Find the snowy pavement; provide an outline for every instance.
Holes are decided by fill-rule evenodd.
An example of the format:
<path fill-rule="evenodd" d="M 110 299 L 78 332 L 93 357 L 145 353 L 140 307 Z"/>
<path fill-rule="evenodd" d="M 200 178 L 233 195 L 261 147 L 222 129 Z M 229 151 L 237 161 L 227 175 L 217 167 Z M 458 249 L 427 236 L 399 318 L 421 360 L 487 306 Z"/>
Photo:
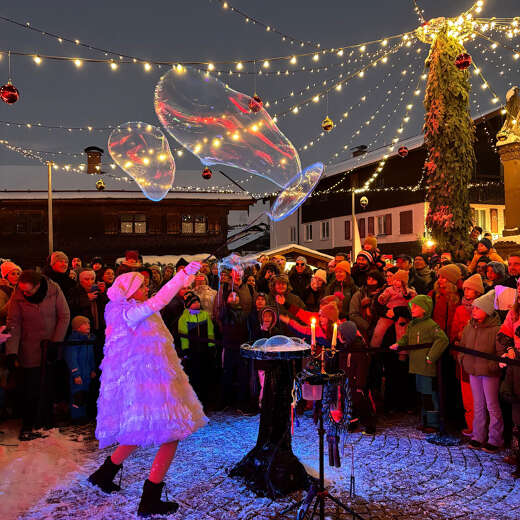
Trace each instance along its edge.
<path fill-rule="evenodd" d="M 503 454 L 491 455 L 462 446 L 442 447 L 426 443 L 424 435 L 414 429 L 412 417 L 402 416 L 384 420 L 375 436 L 352 434 L 347 440 L 354 448 L 355 498 L 348 497 L 351 468 L 349 446 L 338 469 L 326 467 L 326 477 L 332 485 L 331 491 L 366 519 L 426 519 L 511 520 L 520 518 L 520 480 L 515 481 L 510 475 L 512 468 L 502 461 Z M 53 431 L 48 438 L 14 446 L 0 446 L 0 519 L 7 520 L 19 518 L 30 520 L 113 520 L 138 518 L 136 512 L 143 481 L 146 477 L 156 449 L 141 449 L 125 463 L 121 493 L 106 495 L 89 485 L 85 479 L 112 450 L 99 451 L 90 427 L 73 427 Z M 220 413 L 210 415 L 210 424 L 179 445 L 177 455 L 166 479 L 169 496 L 180 502 L 180 510 L 170 518 L 190 520 L 243 520 L 294 519 L 296 514 L 280 515 L 280 511 L 300 495 L 277 501 L 257 497 L 238 482 L 227 477 L 227 472 L 255 444 L 259 418 Z M 310 418 L 303 417 L 294 435 L 293 449 L 303 463 L 314 470 L 318 468 L 316 429 Z M 328 504 L 328 518 L 336 518 L 336 507 Z M 343 513 L 337 518 L 346 519 L 352 517 Z M 10 439 L 2 438 L 1 443 L 7 444 Z"/>

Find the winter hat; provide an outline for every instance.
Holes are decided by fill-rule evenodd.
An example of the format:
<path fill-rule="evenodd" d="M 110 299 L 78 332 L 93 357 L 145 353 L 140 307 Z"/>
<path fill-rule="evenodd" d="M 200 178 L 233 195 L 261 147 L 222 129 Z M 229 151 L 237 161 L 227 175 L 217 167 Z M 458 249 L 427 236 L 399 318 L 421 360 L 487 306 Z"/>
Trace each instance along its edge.
<path fill-rule="evenodd" d="M 393 275 L 393 279 L 398 279 L 402 282 L 406 284 L 407 284 L 409 279 L 409 275 L 408 271 L 404 270 L 399 270 Z"/>
<path fill-rule="evenodd" d="M 438 272 L 438 278 L 442 277 L 447 279 L 451 283 L 456 285 L 458 281 L 462 278 L 462 275 L 460 269 L 457 265 L 453 264 L 449 264 L 440 268 Z"/>
<path fill-rule="evenodd" d="M 121 301 L 129 298 L 139 289 L 144 282 L 144 277 L 142 274 L 135 272 L 128 272 L 117 277 L 114 281 L 113 285 L 108 289 L 107 294 L 108 298 L 112 301 Z"/>
<path fill-rule="evenodd" d="M 485 246 L 487 250 L 490 250 L 492 247 L 492 241 L 487 238 L 482 238 L 479 242 L 479 244 L 481 244 Z"/>
<path fill-rule="evenodd" d="M 90 324 L 90 320 L 87 317 L 79 315 L 75 317 L 74 317 L 71 322 L 71 326 L 72 330 L 77 330 L 81 326 L 85 324 Z"/>
<path fill-rule="evenodd" d="M 371 253 L 363 250 L 358 253 L 357 258 L 358 258 L 361 256 L 366 258 L 369 264 L 374 264 L 374 259 Z"/>
<path fill-rule="evenodd" d="M 494 291 L 489 291 L 489 292 L 478 298 L 473 301 L 472 305 L 482 310 L 490 317 L 495 311 L 494 306 L 494 297 L 495 299 Z"/>
<path fill-rule="evenodd" d="M 10 272 L 16 269 L 22 270 L 18 265 L 13 262 L 9 261 L 7 261 L 2 263 L 0 269 L 2 278 L 4 278 L 5 279 Z"/>
<path fill-rule="evenodd" d="M 258 298 L 258 297 L 262 297 L 267 300 L 267 296 L 266 294 L 262 292 L 258 292 L 255 297 L 255 303 Z"/>
<path fill-rule="evenodd" d="M 404 318 L 408 320 L 411 320 L 412 318 L 410 310 L 411 309 L 407 306 L 397 306 L 393 308 L 394 315 L 394 319 L 397 321 L 400 318 Z"/>
<path fill-rule="evenodd" d="M 467 288 L 475 290 L 475 291 L 481 295 L 484 294 L 484 288 L 482 278 L 480 274 L 474 274 L 464 281 L 463 285 L 463 289 Z"/>
<path fill-rule="evenodd" d="M 56 262 L 60 261 L 64 261 L 68 262 L 69 261 L 68 257 L 64 252 L 60 251 L 56 251 L 51 254 L 50 264 L 51 266 L 55 264 Z"/>
<path fill-rule="evenodd" d="M 413 304 L 417 305 L 422 308 L 425 312 L 425 317 L 430 317 L 432 313 L 433 309 L 433 303 L 432 299 L 428 296 L 424 295 L 419 295 L 410 300 L 410 305 Z"/>
<path fill-rule="evenodd" d="M 186 309 L 189 309 L 193 303 L 198 302 L 200 303 L 200 299 L 194 292 L 190 291 L 189 291 L 185 293 L 184 298 L 184 304 Z"/>
<path fill-rule="evenodd" d="M 351 344 L 353 340 L 357 337 L 357 333 L 358 329 L 355 323 L 351 321 L 345 321 L 340 323 L 338 329 L 344 344 L 349 345 Z"/>
<path fill-rule="evenodd" d="M 327 275 L 325 270 L 321 269 L 317 269 L 314 273 L 313 276 L 317 278 L 322 280 L 325 285 L 327 282 Z"/>
<path fill-rule="evenodd" d="M 483 255 L 479 258 L 478 259 L 477 264 L 484 263 L 489 264 L 491 261 L 490 257 L 486 255 Z"/>
<path fill-rule="evenodd" d="M 332 304 L 336 305 L 337 307 L 339 304 L 339 299 L 334 295 L 329 295 L 322 298 L 319 303 L 320 307 L 320 308 L 327 305 Z"/>
<path fill-rule="evenodd" d="M 461 273 L 461 280 L 465 280 L 468 276 L 469 274 L 468 269 L 466 265 L 462 263 L 456 263 L 455 265 L 458 267 Z"/>
<path fill-rule="evenodd" d="M 339 318 L 339 311 L 337 306 L 333 303 L 330 303 L 321 307 L 320 308 L 320 314 L 322 314 L 326 317 L 327 317 L 329 321 L 333 322 L 337 322 Z"/>
<path fill-rule="evenodd" d="M 175 265 L 175 267 L 177 271 L 181 268 L 187 267 L 188 263 L 182 256 L 177 262 Z"/>
<path fill-rule="evenodd" d="M 335 272 L 339 270 L 342 270 L 349 274 L 351 273 L 351 270 L 350 263 L 346 261 L 340 261 L 335 267 Z"/>
<path fill-rule="evenodd" d="M 94 263 L 98 263 L 102 265 L 103 265 L 103 261 L 101 257 L 98 256 L 93 258 L 92 257 L 91 264 L 92 265 L 96 264 Z"/>
<path fill-rule="evenodd" d="M 289 287 L 289 279 L 287 275 L 285 274 L 276 274 L 278 275 L 274 275 L 271 279 L 271 282 L 274 286 L 274 283 L 279 282 L 287 284 Z"/>
<path fill-rule="evenodd" d="M 142 266 L 139 257 L 139 252 L 135 250 L 129 250 L 125 252 L 125 260 L 121 263 L 124 265 L 133 268 Z"/>
<path fill-rule="evenodd" d="M 506 273 L 505 269 L 505 265 L 501 262 L 493 261 L 488 263 L 488 267 L 491 267 L 495 273 L 496 274 L 500 276 L 502 278 L 504 278 Z"/>
<path fill-rule="evenodd" d="M 376 237 L 372 236 L 367 236 L 364 241 L 364 245 L 367 244 L 371 246 L 374 250 L 377 248 L 377 241 Z"/>
<path fill-rule="evenodd" d="M 296 258 L 296 262 L 303 262 L 306 266 L 307 264 L 307 260 L 306 258 L 302 256 L 299 256 Z"/>

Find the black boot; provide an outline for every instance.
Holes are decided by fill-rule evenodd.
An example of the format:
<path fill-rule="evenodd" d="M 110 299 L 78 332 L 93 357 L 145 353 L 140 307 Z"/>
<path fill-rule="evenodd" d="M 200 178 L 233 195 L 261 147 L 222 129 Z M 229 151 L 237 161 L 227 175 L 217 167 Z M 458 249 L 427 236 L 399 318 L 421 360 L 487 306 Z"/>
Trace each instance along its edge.
<path fill-rule="evenodd" d="M 161 501 L 161 495 L 165 484 L 163 482 L 156 484 L 147 479 L 144 484 L 141 499 L 138 510 L 138 516 L 145 516 L 155 514 L 167 514 L 176 512 L 179 506 L 176 502 L 165 501 L 165 502 Z"/>
<path fill-rule="evenodd" d="M 99 468 L 87 478 L 89 482 L 97 486 L 106 493 L 111 493 L 115 491 L 120 491 L 120 486 L 112 482 L 119 470 L 122 470 L 122 465 L 117 465 L 112 462 L 110 455 Z"/>

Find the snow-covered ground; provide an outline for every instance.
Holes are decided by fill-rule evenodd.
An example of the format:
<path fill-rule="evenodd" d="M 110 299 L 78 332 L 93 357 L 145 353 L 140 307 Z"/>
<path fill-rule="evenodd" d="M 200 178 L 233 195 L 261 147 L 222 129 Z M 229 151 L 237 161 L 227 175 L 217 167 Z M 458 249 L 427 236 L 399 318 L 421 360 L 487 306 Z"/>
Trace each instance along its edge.
<path fill-rule="evenodd" d="M 502 462 L 502 455 L 491 455 L 462 446 L 442 447 L 430 444 L 413 426 L 413 418 L 401 415 L 383 420 L 375 437 L 357 433 L 350 435 L 341 469 L 326 467 L 326 476 L 332 485 L 332 492 L 365 518 L 374 520 L 393 519 L 426 519 L 511 520 L 520 518 L 520 482 L 510 477 L 511 467 Z M 134 518 L 142 487 L 155 453 L 154 449 L 141 449 L 125 463 L 121 493 L 106 495 L 89 485 L 85 478 L 110 453 L 110 449 L 99 451 L 90 427 L 72 427 L 51 431 L 49 438 L 13 446 L 0 446 L 0 519 L 7 520 L 18 518 L 36 520 L 114 520 Z M 181 444 L 166 480 L 169 495 L 181 504 L 180 510 L 171 518 L 197 520 L 253 519 L 258 520 L 295 518 L 295 514 L 280 515 L 280 511 L 300 495 L 277 501 L 257 497 L 238 482 L 227 477 L 227 472 L 255 444 L 259 417 L 247 417 L 225 413 L 210 415 L 211 423 Z M 294 434 L 293 449 L 303 463 L 315 471 L 318 466 L 316 429 L 310 418 L 304 416 Z M 349 498 L 349 481 L 351 473 L 351 445 L 354 451 L 355 498 Z M 1 444 L 18 444 L 14 436 L 0 439 Z M 328 504 L 329 518 L 335 517 L 335 508 Z M 341 519 L 352 518 L 342 514 Z"/>

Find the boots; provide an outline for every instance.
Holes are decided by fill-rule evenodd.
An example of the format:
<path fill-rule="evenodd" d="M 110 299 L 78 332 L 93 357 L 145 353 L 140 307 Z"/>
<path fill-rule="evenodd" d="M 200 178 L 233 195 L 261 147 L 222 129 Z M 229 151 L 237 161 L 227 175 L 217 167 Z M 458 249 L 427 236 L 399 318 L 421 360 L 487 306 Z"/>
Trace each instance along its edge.
<path fill-rule="evenodd" d="M 122 470 L 122 465 L 117 465 L 112 462 L 110 455 L 99 468 L 87 478 L 89 482 L 97 486 L 106 493 L 111 493 L 115 491 L 120 491 L 120 486 L 112 482 L 119 470 Z"/>
<path fill-rule="evenodd" d="M 179 506 L 176 502 L 167 501 L 165 502 L 161 501 L 161 497 L 162 491 L 165 485 L 163 482 L 156 484 L 147 479 L 144 484 L 141 499 L 138 510 L 138 516 L 145 516 L 155 514 L 167 514 L 176 512 Z"/>

